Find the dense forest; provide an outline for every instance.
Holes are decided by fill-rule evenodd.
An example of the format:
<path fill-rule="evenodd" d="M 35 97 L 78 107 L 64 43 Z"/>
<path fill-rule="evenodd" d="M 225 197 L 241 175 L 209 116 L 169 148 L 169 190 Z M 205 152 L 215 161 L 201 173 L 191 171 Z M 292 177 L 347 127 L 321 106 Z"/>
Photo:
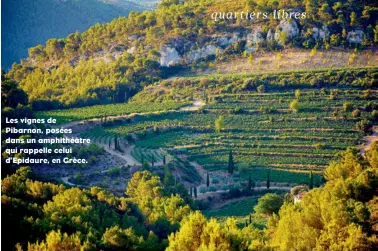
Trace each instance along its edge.
<path fill-rule="evenodd" d="M 214 219 L 208 220 L 197 210 L 186 189 L 174 184 L 173 176 L 168 173 L 161 178 L 146 171 L 135 173 L 129 182 L 124 197 L 117 197 L 97 187 L 88 189 L 71 188 L 31 180 L 32 173 L 29 167 L 19 168 L 16 173 L 2 180 L 2 210 L 3 224 L 9 226 L 20 226 L 18 234 L 3 239 L 3 245 L 9 250 L 16 246 L 18 250 L 162 250 L 241 250 L 318 250 L 373 250 L 378 243 L 377 236 L 377 216 L 378 144 L 375 144 L 363 159 L 355 150 L 350 149 L 343 153 L 337 161 L 331 163 L 325 172 L 326 184 L 307 193 L 300 203 L 294 203 L 292 195 L 288 194 L 283 198 L 269 194 L 261 197 L 255 208 L 256 214 L 262 214 L 269 218 L 268 226 L 263 231 L 248 224 L 240 230 L 231 216 L 223 225 Z M 284 201 L 281 209 L 271 205 L 280 205 Z"/>

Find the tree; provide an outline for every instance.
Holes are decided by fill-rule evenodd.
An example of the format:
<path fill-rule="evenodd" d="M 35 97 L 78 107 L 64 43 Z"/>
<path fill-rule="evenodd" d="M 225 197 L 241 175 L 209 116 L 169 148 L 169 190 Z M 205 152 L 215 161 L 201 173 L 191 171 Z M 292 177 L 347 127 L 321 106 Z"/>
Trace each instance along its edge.
<path fill-rule="evenodd" d="M 300 107 L 299 102 L 297 100 L 293 100 L 292 102 L 291 100 L 290 106 L 289 106 L 291 110 L 295 113 L 299 111 Z"/>
<path fill-rule="evenodd" d="M 163 182 L 166 187 L 171 186 L 173 186 L 175 184 L 174 179 L 168 167 L 166 166 L 165 165 L 164 172 L 164 177 Z"/>
<path fill-rule="evenodd" d="M 166 165 L 166 155 L 163 155 L 163 165 Z"/>
<path fill-rule="evenodd" d="M 208 188 L 210 184 L 210 182 L 209 173 L 207 171 L 207 175 L 206 184 Z"/>
<path fill-rule="evenodd" d="M 268 193 L 258 199 L 258 202 L 254 208 L 254 210 L 256 213 L 268 215 L 272 215 L 273 213 L 277 214 L 284 201 L 282 197 L 276 194 L 270 193 Z"/>
<path fill-rule="evenodd" d="M 350 110 L 353 108 L 353 104 L 350 102 L 346 102 L 343 104 L 343 108 L 344 112 L 352 111 Z"/>
<path fill-rule="evenodd" d="M 264 93 L 265 91 L 265 86 L 263 85 L 259 85 L 257 88 L 257 92 L 260 93 Z"/>
<path fill-rule="evenodd" d="M 46 240 L 39 243 L 38 242 L 34 244 L 29 244 L 28 249 L 30 251 L 57 251 L 66 250 L 79 251 L 84 249 L 84 245 L 81 245 L 80 234 L 74 234 L 69 236 L 65 233 L 61 234 L 60 230 L 56 231 L 52 231 L 46 235 Z"/>
<path fill-rule="evenodd" d="M 250 55 L 248 57 L 248 62 L 251 64 L 255 63 L 254 62 L 254 57 L 252 53 L 250 53 Z"/>
<path fill-rule="evenodd" d="M 196 197 L 197 199 L 197 187 L 194 187 L 193 191 L 195 199 Z"/>
<path fill-rule="evenodd" d="M 154 167 L 154 165 L 155 159 L 154 160 L 155 157 L 153 156 L 155 155 L 151 153 L 151 166 Z"/>
<path fill-rule="evenodd" d="M 280 31 L 279 34 L 279 40 L 281 45 L 284 46 L 288 43 L 289 39 L 288 34 L 286 31 Z"/>
<path fill-rule="evenodd" d="M 234 171 L 234 167 L 233 154 L 231 149 L 229 153 L 228 164 L 228 173 L 232 175 Z"/>
<path fill-rule="evenodd" d="M 146 170 L 146 171 L 150 170 L 150 166 L 149 166 L 148 162 L 144 161 L 142 164 L 142 170 Z"/>
<path fill-rule="evenodd" d="M 217 120 L 215 122 L 215 128 L 216 132 L 219 132 L 217 133 L 221 132 L 221 131 L 224 127 L 224 120 L 223 116 L 219 116 Z"/>
<path fill-rule="evenodd" d="M 127 250 L 132 250 L 136 249 L 136 246 L 140 243 L 140 239 L 136 236 L 132 228 L 124 229 L 122 229 L 118 226 L 113 226 L 113 227 L 106 229 L 105 233 L 103 235 L 102 240 L 104 244 L 105 247 L 109 249 L 116 248 L 121 248 Z"/>
<path fill-rule="evenodd" d="M 253 186 L 252 181 L 251 175 L 249 172 L 248 179 L 248 190 L 251 190 Z"/>
<path fill-rule="evenodd" d="M 238 167 L 238 171 L 241 173 L 246 173 L 248 171 L 249 167 L 248 163 L 243 162 L 239 164 Z"/>
<path fill-rule="evenodd" d="M 351 26 L 355 26 L 357 23 L 357 14 L 354 12 L 352 12 L 350 16 L 350 24 Z"/>
<path fill-rule="evenodd" d="M 268 169 L 267 175 L 267 179 L 266 186 L 268 190 L 270 187 L 270 169 Z"/>
<path fill-rule="evenodd" d="M 298 88 L 295 92 L 295 96 L 297 100 L 299 100 L 301 93 L 299 89 Z"/>
<path fill-rule="evenodd" d="M 356 129 L 362 132 L 367 133 L 371 131 L 372 129 L 372 122 L 366 119 L 365 119 L 358 121 L 356 124 Z"/>
<path fill-rule="evenodd" d="M 371 166 L 371 167 L 376 168 L 378 168 L 378 142 L 374 142 L 366 152 L 366 158 Z"/>
<path fill-rule="evenodd" d="M 314 172 L 310 171 L 309 178 L 309 189 L 313 189 L 313 173 Z"/>

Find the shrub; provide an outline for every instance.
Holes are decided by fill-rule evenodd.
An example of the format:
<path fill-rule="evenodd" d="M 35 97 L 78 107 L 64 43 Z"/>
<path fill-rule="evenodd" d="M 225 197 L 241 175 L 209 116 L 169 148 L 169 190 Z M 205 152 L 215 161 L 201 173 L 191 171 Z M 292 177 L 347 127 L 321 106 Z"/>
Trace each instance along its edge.
<path fill-rule="evenodd" d="M 264 93 L 265 91 L 265 86 L 263 85 L 259 85 L 257 88 L 257 92 L 260 93 Z"/>
<path fill-rule="evenodd" d="M 258 199 L 258 203 L 254 208 L 255 212 L 261 214 L 271 215 L 274 213 L 278 213 L 278 212 L 280 208 L 283 204 L 283 198 L 277 194 L 269 193 Z"/>
<path fill-rule="evenodd" d="M 352 117 L 357 118 L 361 116 L 361 113 L 359 109 L 355 109 L 354 111 L 353 109 L 352 116 Z"/>
<path fill-rule="evenodd" d="M 217 190 L 217 188 L 213 186 L 210 186 L 208 189 L 209 192 L 216 192 Z"/>
<path fill-rule="evenodd" d="M 353 107 L 352 103 L 350 102 L 346 102 L 343 104 L 343 108 L 345 112 L 346 112 L 350 111 Z"/>
<path fill-rule="evenodd" d="M 219 182 L 220 181 L 216 178 L 213 178 L 212 180 L 212 184 L 218 184 Z"/>
<path fill-rule="evenodd" d="M 205 187 L 201 187 L 200 189 L 200 193 L 204 194 L 205 192 L 206 194 L 207 190 Z"/>
<path fill-rule="evenodd" d="M 300 107 L 299 102 L 297 100 L 293 100 L 290 104 L 289 106 L 292 111 L 296 113 L 297 112 L 299 111 Z"/>
<path fill-rule="evenodd" d="M 235 188 L 231 188 L 228 193 L 230 198 L 237 198 L 241 196 L 241 191 L 239 189 Z"/>
<path fill-rule="evenodd" d="M 378 111 L 376 110 L 374 110 L 371 112 L 371 116 L 373 120 L 377 120 L 378 118 Z"/>
<path fill-rule="evenodd" d="M 371 121 L 369 121 L 365 119 L 363 120 L 362 120 L 356 123 L 356 129 L 362 132 L 366 133 L 370 131 L 371 131 L 372 127 L 372 125 Z"/>

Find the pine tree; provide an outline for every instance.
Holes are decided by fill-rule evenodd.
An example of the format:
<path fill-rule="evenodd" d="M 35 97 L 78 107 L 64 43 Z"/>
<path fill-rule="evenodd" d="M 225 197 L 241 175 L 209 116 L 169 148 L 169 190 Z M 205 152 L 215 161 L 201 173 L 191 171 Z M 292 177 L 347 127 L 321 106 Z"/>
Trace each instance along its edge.
<path fill-rule="evenodd" d="M 210 182 L 209 173 L 207 171 L 207 177 L 206 184 L 208 188 L 210 184 Z"/>
<path fill-rule="evenodd" d="M 233 157 L 232 150 L 230 150 L 229 155 L 228 166 L 228 170 L 229 174 L 231 174 L 232 175 L 234 170 L 234 166 Z"/>
<path fill-rule="evenodd" d="M 313 189 L 313 175 L 312 171 L 310 171 L 309 178 L 309 189 Z"/>
<path fill-rule="evenodd" d="M 266 186 L 268 190 L 270 187 L 270 169 L 268 169 L 267 176 L 267 181 Z"/>

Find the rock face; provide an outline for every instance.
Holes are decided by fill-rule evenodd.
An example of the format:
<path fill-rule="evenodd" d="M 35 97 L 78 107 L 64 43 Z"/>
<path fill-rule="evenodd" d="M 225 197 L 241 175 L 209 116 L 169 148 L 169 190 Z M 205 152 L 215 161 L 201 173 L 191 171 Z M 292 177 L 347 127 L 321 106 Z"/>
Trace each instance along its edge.
<path fill-rule="evenodd" d="M 208 56 L 215 55 L 216 53 L 217 47 L 214 45 L 211 44 L 206 46 L 190 52 L 186 54 L 185 58 L 187 63 L 190 63 L 206 57 Z"/>
<path fill-rule="evenodd" d="M 258 29 L 255 29 L 252 33 L 248 34 L 246 40 L 247 40 L 247 44 L 254 44 L 258 43 L 265 40 L 264 39 L 264 38 L 261 32 L 260 33 L 260 28 L 256 28 Z"/>
<path fill-rule="evenodd" d="M 315 39 L 323 39 L 329 37 L 330 33 L 329 29 L 325 26 L 322 26 L 322 28 L 316 28 L 316 27 L 312 29 L 313 32 L 312 37 Z"/>
<path fill-rule="evenodd" d="M 130 47 L 128 50 L 127 48 L 127 53 L 132 54 L 134 54 L 136 50 L 136 48 L 137 47 L 134 46 Z"/>
<path fill-rule="evenodd" d="M 161 52 L 160 64 L 161 66 L 165 66 L 168 67 L 176 65 L 180 62 L 181 58 L 179 55 L 178 51 L 175 48 L 167 46 L 163 46 L 161 49 L 160 54 Z"/>
<path fill-rule="evenodd" d="M 351 43 L 356 43 L 361 44 L 365 37 L 365 33 L 361 30 L 357 30 L 349 32 L 348 32 L 347 36 L 347 40 Z"/>
<path fill-rule="evenodd" d="M 241 37 L 239 33 L 232 33 L 231 35 L 229 34 L 223 34 L 219 36 L 215 35 L 216 36 L 212 36 L 213 40 L 213 43 L 220 47 L 224 48 L 237 42 L 244 39 L 245 38 Z"/>
<path fill-rule="evenodd" d="M 287 34 L 287 38 L 290 40 L 299 35 L 300 32 L 299 29 L 297 22 L 293 20 L 287 19 L 283 19 L 285 20 L 281 20 L 279 25 L 277 26 L 275 31 L 274 38 L 276 41 L 280 42 L 280 34 L 281 32 L 285 32 Z"/>
<path fill-rule="evenodd" d="M 274 31 L 273 33 L 272 29 L 269 29 L 268 33 L 267 34 L 266 40 L 269 41 L 274 39 Z"/>

